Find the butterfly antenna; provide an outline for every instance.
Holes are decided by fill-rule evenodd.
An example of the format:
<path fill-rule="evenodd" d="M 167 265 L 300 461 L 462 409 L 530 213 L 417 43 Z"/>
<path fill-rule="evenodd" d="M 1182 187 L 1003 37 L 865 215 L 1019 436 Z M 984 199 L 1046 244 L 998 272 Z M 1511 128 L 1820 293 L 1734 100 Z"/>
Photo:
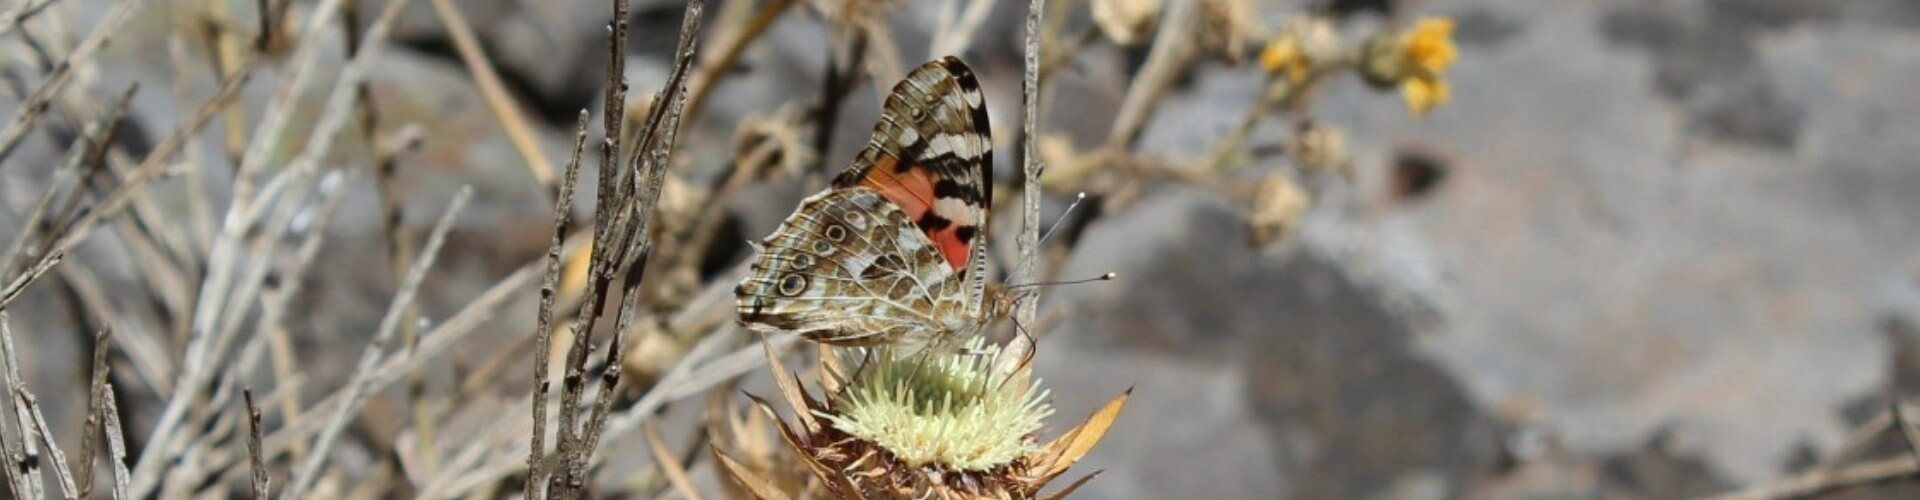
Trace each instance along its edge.
<path fill-rule="evenodd" d="M 1108 272 L 1099 276 L 1074 280 L 1042 282 L 1014 285 L 1009 285 L 1007 288 L 1011 290 L 1016 289 L 1041 287 L 1046 286 L 1073 285 L 1104 281 L 1110 281 L 1117 278 L 1117 273 L 1112 272 Z"/>
<path fill-rule="evenodd" d="M 1082 191 L 1076 195 L 1075 200 L 1071 203 L 1040 238 L 1035 246 L 1038 247 L 1044 245 L 1059 228 L 1074 210 L 1086 197 L 1086 193 Z"/>

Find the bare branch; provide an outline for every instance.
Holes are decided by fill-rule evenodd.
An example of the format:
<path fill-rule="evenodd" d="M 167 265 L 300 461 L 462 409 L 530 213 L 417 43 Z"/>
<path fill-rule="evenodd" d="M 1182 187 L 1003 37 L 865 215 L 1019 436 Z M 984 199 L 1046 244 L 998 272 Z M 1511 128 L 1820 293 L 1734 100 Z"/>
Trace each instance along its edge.
<path fill-rule="evenodd" d="M 375 336 L 363 352 L 341 403 L 333 408 L 330 418 L 312 446 L 311 452 L 295 471 L 281 498 L 294 499 L 303 498 L 307 489 L 317 477 L 327 455 L 327 450 L 345 425 L 348 417 L 358 410 L 372 385 L 372 379 L 381 356 L 396 331 L 403 312 L 414 300 L 420 284 L 443 244 L 456 216 L 471 197 L 471 187 L 463 187 L 454 197 L 448 208 L 434 228 L 420 256 L 407 272 L 405 281 L 381 322 Z"/>
<path fill-rule="evenodd" d="M 247 412 L 248 429 L 247 446 L 250 460 L 251 480 L 251 486 L 254 499 L 258 500 L 268 498 L 271 480 L 267 470 L 261 449 L 261 411 L 254 399 L 252 391 L 249 387 L 243 390 L 244 399 Z"/>

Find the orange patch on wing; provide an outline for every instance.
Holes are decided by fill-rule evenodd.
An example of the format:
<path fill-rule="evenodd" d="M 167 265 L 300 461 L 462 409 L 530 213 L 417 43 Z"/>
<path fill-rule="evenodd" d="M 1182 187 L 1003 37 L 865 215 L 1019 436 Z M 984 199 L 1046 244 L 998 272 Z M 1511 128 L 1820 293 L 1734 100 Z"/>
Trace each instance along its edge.
<path fill-rule="evenodd" d="M 911 168 L 903 172 L 895 173 L 896 159 L 881 157 L 867 170 L 861 184 L 877 190 L 899 207 L 912 220 L 917 222 L 933 208 L 935 178 L 929 168 Z M 937 230 L 929 231 L 927 235 L 954 270 L 964 270 L 970 251 L 969 244 L 960 240 L 958 230 L 960 226 L 956 223 Z"/>

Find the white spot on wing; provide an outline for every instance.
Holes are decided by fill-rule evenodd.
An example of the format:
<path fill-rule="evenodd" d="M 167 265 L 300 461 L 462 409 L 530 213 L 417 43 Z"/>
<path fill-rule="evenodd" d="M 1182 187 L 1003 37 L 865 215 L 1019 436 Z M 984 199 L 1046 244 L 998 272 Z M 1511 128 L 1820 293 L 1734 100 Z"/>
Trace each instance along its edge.
<path fill-rule="evenodd" d="M 975 209 L 965 201 L 957 198 L 938 198 L 934 204 L 934 212 L 942 217 L 946 218 L 960 225 L 977 225 L 974 216 Z"/>

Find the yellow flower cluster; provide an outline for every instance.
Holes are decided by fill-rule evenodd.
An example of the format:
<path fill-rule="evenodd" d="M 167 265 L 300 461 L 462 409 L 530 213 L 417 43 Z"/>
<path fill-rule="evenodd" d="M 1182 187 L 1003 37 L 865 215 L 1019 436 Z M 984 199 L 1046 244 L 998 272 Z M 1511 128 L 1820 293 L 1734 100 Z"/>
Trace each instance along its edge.
<path fill-rule="evenodd" d="M 1402 93 L 1409 110 L 1416 115 L 1424 115 L 1440 104 L 1447 102 L 1449 95 L 1449 86 L 1443 75 L 1458 57 L 1458 50 L 1451 37 L 1455 23 L 1450 18 L 1424 18 L 1401 35 L 1401 56 L 1403 72 L 1400 85 Z"/>

